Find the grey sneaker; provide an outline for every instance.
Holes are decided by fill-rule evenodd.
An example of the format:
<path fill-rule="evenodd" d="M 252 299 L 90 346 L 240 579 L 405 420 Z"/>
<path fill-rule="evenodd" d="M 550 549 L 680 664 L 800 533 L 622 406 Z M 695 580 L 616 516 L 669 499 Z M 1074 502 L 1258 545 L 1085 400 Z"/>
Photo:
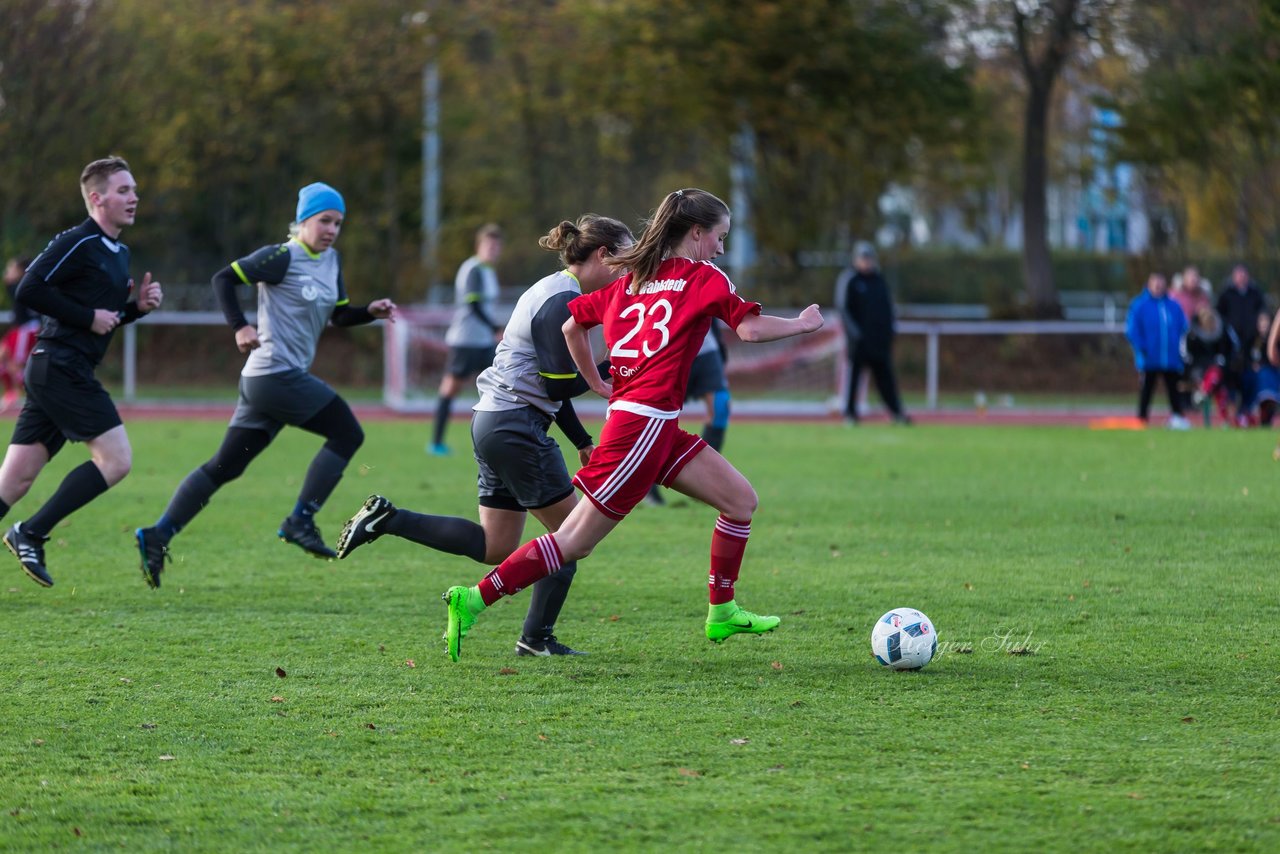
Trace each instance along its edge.
<path fill-rule="evenodd" d="M 344 559 L 355 549 L 375 540 L 386 532 L 385 525 L 386 521 L 397 512 L 392 503 L 383 496 L 374 494 L 369 497 L 359 511 L 345 523 L 337 542 L 336 555 L 339 559 Z"/>

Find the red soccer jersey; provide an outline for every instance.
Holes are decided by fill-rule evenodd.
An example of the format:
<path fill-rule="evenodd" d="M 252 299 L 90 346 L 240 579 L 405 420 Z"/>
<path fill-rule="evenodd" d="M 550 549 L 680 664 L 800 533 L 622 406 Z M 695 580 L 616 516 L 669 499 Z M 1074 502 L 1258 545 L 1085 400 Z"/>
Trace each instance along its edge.
<path fill-rule="evenodd" d="M 574 298 L 568 308 L 579 325 L 589 328 L 603 323 L 613 385 L 612 402 L 625 401 L 676 414 L 683 404 L 691 366 L 714 316 L 735 329 L 746 316 L 760 313 L 761 304 L 744 300 L 724 273 L 711 262 L 694 262 L 684 258 L 670 258 L 662 263 L 651 280 L 634 297 L 626 292 L 632 278 L 629 274 L 600 290 Z"/>

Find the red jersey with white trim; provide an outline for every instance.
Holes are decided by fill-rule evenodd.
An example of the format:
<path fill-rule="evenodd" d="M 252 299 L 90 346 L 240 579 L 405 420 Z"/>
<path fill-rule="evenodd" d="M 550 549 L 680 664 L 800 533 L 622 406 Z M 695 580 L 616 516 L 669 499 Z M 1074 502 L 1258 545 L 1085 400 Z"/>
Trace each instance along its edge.
<path fill-rule="evenodd" d="M 611 367 L 613 393 L 609 403 L 624 401 L 675 414 L 683 407 L 691 366 L 714 318 L 719 318 L 734 330 L 746 316 L 760 313 L 761 304 L 744 300 L 724 272 L 711 262 L 696 262 L 683 258 L 669 258 L 661 264 L 650 281 L 643 284 L 638 295 L 629 295 L 630 273 L 600 290 L 574 298 L 567 307 L 579 325 L 588 328 L 602 324 Z"/>

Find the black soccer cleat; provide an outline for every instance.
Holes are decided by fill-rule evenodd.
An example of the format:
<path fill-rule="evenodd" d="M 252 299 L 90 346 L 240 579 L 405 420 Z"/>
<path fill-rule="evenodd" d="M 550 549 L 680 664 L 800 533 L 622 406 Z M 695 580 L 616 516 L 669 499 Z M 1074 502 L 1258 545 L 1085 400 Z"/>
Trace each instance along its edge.
<path fill-rule="evenodd" d="M 54 583 L 45 566 L 44 544 L 49 538 L 30 535 L 22 529 L 22 522 L 17 522 L 3 536 L 3 543 L 18 559 L 27 575 L 38 584 L 45 587 L 52 587 Z"/>
<path fill-rule="evenodd" d="M 516 645 L 515 652 L 517 656 L 535 656 L 542 657 L 568 655 L 586 655 L 587 653 L 575 650 L 561 643 L 553 636 L 542 639 L 530 639 L 522 636 Z"/>
<path fill-rule="evenodd" d="M 167 545 L 162 541 L 156 527 L 136 529 L 135 535 L 139 552 L 141 557 L 141 571 L 149 587 L 157 590 L 160 586 L 160 579 L 166 561 L 172 561 Z"/>
<path fill-rule="evenodd" d="M 397 512 L 391 501 L 380 495 L 375 494 L 368 497 L 358 512 L 344 524 L 337 543 L 336 556 L 342 560 L 357 548 L 373 541 L 386 533 L 385 525 L 387 520 Z"/>
<path fill-rule="evenodd" d="M 336 557 L 336 553 L 328 547 L 315 523 L 309 519 L 300 519 L 291 515 L 282 522 L 278 531 L 278 535 L 283 541 L 297 545 L 310 554 L 318 558 L 329 559 Z"/>

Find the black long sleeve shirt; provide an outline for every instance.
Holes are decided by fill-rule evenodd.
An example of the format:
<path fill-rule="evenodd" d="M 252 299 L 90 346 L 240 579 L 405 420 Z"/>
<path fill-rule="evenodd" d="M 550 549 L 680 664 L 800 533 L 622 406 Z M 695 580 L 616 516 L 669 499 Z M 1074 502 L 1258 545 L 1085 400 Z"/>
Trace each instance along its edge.
<path fill-rule="evenodd" d="M 107 236 L 94 219 L 90 219 L 57 235 L 33 262 L 17 286 L 15 299 L 45 317 L 37 339 L 79 352 L 95 366 L 102 360 L 114 333 L 99 335 L 91 331 L 95 309 L 117 312 L 126 324 L 143 315 L 130 298 L 129 250 L 126 245 Z"/>

